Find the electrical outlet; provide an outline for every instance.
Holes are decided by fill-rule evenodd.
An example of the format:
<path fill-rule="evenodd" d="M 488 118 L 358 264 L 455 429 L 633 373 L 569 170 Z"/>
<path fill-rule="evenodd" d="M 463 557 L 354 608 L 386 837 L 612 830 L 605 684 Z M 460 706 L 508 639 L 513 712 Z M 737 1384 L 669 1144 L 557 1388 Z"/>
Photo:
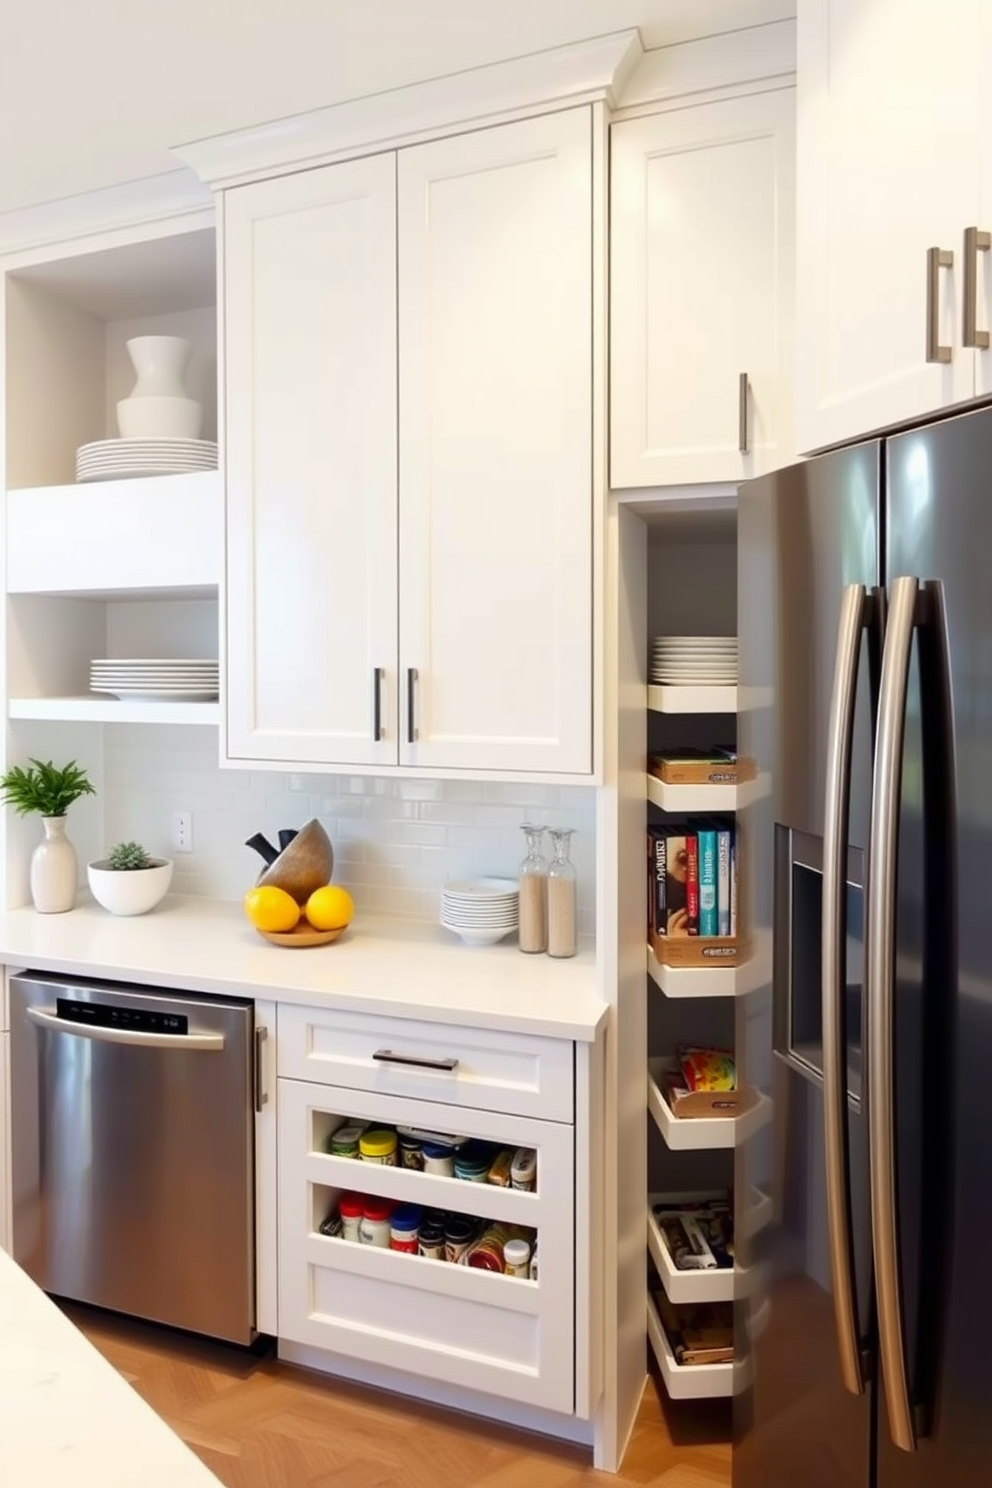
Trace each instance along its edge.
<path fill-rule="evenodd" d="M 179 853 L 191 853 L 193 849 L 193 834 L 192 813 L 188 811 L 175 811 L 172 816 L 172 849 Z"/>

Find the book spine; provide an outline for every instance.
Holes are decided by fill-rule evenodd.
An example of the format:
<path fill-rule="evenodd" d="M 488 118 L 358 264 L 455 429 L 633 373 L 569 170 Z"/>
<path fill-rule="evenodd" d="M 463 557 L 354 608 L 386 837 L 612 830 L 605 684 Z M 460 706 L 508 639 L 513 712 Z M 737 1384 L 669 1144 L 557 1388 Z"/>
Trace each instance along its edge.
<path fill-rule="evenodd" d="M 698 834 L 699 912 L 699 936 L 716 936 L 718 929 L 717 896 L 717 832 L 711 829 L 702 829 Z"/>
<path fill-rule="evenodd" d="M 730 924 L 731 915 L 730 892 L 731 833 L 729 829 L 721 829 L 717 835 L 717 934 L 722 937 L 731 935 Z"/>
<path fill-rule="evenodd" d="M 666 890 L 667 868 L 667 838 L 664 831 L 659 831 L 654 834 L 654 920 L 656 931 L 659 935 L 665 935 L 667 931 L 667 913 Z"/>
<path fill-rule="evenodd" d="M 736 835 L 732 841 L 731 850 L 730 875 L 730 935 L 734 938 L 737 934 L 737 908 L 738 886 L 737 853 Z"/>
<path fill-rule="evenodd" d="M 699 913 L 700 899 L 698 838 L 696 834 L 687 834 L 685 839 L 687 860 L 686 901 L 687 926 L 689 935 L 699 935 Z"/>

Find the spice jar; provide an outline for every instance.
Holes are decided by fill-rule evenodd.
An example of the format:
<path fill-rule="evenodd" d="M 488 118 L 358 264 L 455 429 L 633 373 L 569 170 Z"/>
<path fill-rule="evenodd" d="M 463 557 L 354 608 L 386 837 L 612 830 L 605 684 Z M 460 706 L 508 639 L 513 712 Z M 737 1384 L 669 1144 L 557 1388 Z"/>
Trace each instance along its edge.
<path fill-rule="evenodd" d="M 364 1210 L 364 1200 L 362 1196 L 355 1193 L 348 1192 L 342 1194 L 339 1203 L 339 1212 L 342 1224 L 342 1238 L 357 1243 L 360 1239 L 359 1229 Z"/>
<path fill-rule="evenodd" d="M 339 1212 L 333 1210 L 319 1225 L 319 1234 L 332 1238 L 341 1236 L 343 1228 L 342 1219 Z"/>
<path fill-rule="evenodd" d="M 392 1250 L 417 1255 L 422 1212 L 418 1205 L 398 1205 L 393 1211 L 391 1218 L 391 1235 L 390 1246 Z"/>
<path fill-rule="evenodd" d="M 422 1146 L 423 1168 L 425 1173 L 441 1176 L 454 1176 L 454 1148 L 445 1144 L 424 1142 Z"/>
<path fill-rule="evenodd" d="M 504 1248 L 511 1236 L 507 1225 L 499 1223 L 490 1223 L 466 1255 L 466 1264 L 470 1267 L 501 1273 L 504 1269 Z"/>
<path fill-rule="evenodd" d="M 548 865 L 541 852 L 544 827 L 526 823 L 522 827 L 526 841 L 526 853 L 518 872 L 518 943 L 521 951 L 527 953 L 544 952 L 547 948 L 547 881 Z"/>
<path fill-rule="evenodd" d="M 387 1128 L 377 1128 L 364 1131 L 360 1139 L 360 1156 L 362 1161 L 392 1166 L 397 1166 L 397 1135 L 395 1131 Z"/>
<path fill-rule="evenodd" d="M 548 871 L 548 932 L 547 947 L 548 955 L 555 958 L 567 958 L 575 955 L 577 950 L 576 871 L 569 858 L 569 842 L 573 834 L 571 829 L 554 829 L 550 831 L 555 856 Z"/>
<path fill-rule="evenodd" d="M 421 1140 L 413 1135 L 401 1132 L 399 1136 L 399 1165 L 404 1168 L 414 1170 L 423 1170 L 424 1164 Z"/>
<path fill-rule="evenodd" d="M 454 1176 L 464 1181 L 479 1183 L 487 1182 L 493 1156 L 492 1147 L 483 1141 L 469 1140 L 454 1155 Z"/>
<path fill-rule="evenodd" d="M 425 1258 L 442 1261 L 446 1259 L 445 1248 L 445 1218 L 442 1213 L 427 1211 L 424 1215 L 420 1226 L 418 1246 L 419 1254 Z"/>
<path fill-rule="evenodd" d="M 449 1213 L 446 1218 L 445 1227 L 445 1259 L 450 1263 L 461 1263 L 480 1233 L 482 1222 L 475 1217 L 457 1213 Z"/>
<path fill-rule="evenodd" d="M 532 1149 L 520 1148 L 514 1153 L 511 1171 L 511 1185 L 514 1190 L 533 1191 L 536 1187 L 537 1153 Z"/>
<path fill-rule="evenodd" d="M 506 1241 L 503 1248 L 503 1269 L 508 1276 L 527 1279 L 529 1274 L 531 1255 L 531 1247 L 528 1241 L 522 1238 L 511 1238 Z"/>
<path fill-rule="evenodd" d="M 507 1187 L 511 1186 L 513 1153 L 508 1149 L 501 1149 L 496 1154 L 491 1163 L 487 1177 L 487 1182 L 493 1186 Z"/>
<path fill-rule="evenodd" d="M 327 1150 L 333 1156 L 357 1159 L 360 1154 L 360 1141 L 363 1129 L 356 1125 L 343 1125 L 330 1135 Z"/>
<path fill-rule="evenodd" d="M 538 1282 L 538 1248 L 536 1240 L 535 1242 L 533 1252 L 530 1259 L 529 1276 L 530 1281 Z"/>
<path fill-rule="evenodd" d="M 364 1199 L 363 1213 L 359 1229 L 359 1237 L 360 1243 L 378 1248 L 390 1248 L 391 1240 L 391 1218 L 393 1205 L 390 1200 L 369 1196 Z"/>

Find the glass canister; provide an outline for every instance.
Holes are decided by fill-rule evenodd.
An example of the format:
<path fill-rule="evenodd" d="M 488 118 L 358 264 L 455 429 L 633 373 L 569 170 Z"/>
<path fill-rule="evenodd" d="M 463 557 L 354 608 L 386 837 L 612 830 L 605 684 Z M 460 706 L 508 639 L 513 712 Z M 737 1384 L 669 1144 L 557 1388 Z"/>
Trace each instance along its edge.
<path fill-rule="evenodd" d="M 528 847 L 518 873 L 519 889 L 519 917 L 518 940 L 520 950 L 527 953 L 544 952 L 547 948 L 547 883 L 548 865 L 541 852 L 544 828 L 538 825 L 525 823 L 522 827 Z"/>
<path fill-rule="evenodd" d="M 569 857 L 569 847 L 572 829 L 551 829 L 550 834 L 555 855 L 548 871 L 547 887 L 548 895 L 548 927 L 547 950 L 550 957 L 565 958 L 576 955 L 577 944 L 576 871 Z"/>

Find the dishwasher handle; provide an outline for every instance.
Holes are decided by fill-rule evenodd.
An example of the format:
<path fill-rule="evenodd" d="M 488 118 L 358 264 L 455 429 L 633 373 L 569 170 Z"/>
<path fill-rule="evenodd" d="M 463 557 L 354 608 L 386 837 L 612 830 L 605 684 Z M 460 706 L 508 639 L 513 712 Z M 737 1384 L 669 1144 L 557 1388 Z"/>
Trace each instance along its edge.
<path fill-rule="evenodd" d="M 85 1024 L 61 1018 L 52 1010 L 30 1006 L 25 1009 L 28 1020 L 47 1030 L 113 1044 L 162 1049 L 172 1049 L 192 1051 L 223 1051 L 225 1044 L 224 1034 L 219 1033 L 181 1034 L 146 1032 Z"/>

